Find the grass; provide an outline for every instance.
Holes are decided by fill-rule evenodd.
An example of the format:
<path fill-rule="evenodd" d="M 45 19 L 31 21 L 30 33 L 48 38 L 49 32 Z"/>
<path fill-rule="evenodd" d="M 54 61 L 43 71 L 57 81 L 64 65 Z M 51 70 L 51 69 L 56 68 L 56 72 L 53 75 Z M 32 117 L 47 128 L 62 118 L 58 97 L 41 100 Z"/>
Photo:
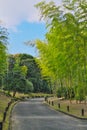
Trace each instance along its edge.
<path fill-rule="evenodd" d="M 10 107 L 7 113 L 6 119 L 3 125 L 3 130 L 10 130 L 11 128 L 11 123 L 10 125 L 11 121 L 11 113 L 13 108 L 16 103 L 17 102 L 13 102 Z"/>
<path fill-rule="evenodd" d="M 16 102 L 13 102 L 10 106 L 6 114 L 6 118 L 4 122 L 3 121 L 3 117 L 5 110 L 5 108 L 9 105 L 7 104 L 11 101 L 12 97 L 8 96 L 7 97 L 7 92 L 3 91 L 0 90 L 0 122 L 3 122 L 3 130 L 9 130 L 10 117 L 11 113 L 13 107 Z"/>
<path fill-rule="evenodd" d="M 44 97 L 48 96 L 48 97 L 53 95 L 49 94 L 39 93 L 30 93 L 29 96 L 32 97 Z"/>
<path fill-rule="evenodd" d="M 6 106 L 7 107 L 9 101 L 10 103 L 11 99 L 11 98 L 6 96 L 4 93 L 0 92 L 0 123 L 3 119 L 3 114 L 5 110 Z"/>
<path fill-rule="evenodd" d="M 16 98 L 29 97 L 27 98 L 40 97 L 44 97 L 49 96 L 47 97 L 52 96 L 52 94 L 48 94 L 40 93 L 28 93 L 30 94 L 18 93 L 17 91 L 16 96 Z M 12 91 L 10 94 L 13 95 Z"/>
<path fill-rule="evenodd" d="M 71 104 L 69 100 L 60 100 L 57 98 L 50 98 L 49 97 L 48 102 L 50 101 L 50 105 L 53 109 L 62 111 L 63 112 L 73 115 L 77 117 L 83 118 L 87 118 L 87 104 L 83 103 L 85 102 L 79 103 L 77 104 L 75 100 L 74 101 L 73 99 Z M 82 109 L 84 109 L 84 116 L 82 116 Z M 67 106 L 69 106 L 69 113 L 67 110 Z M 54 106 L 52 106 L 52 100 L 54 102 Z M 58 108 L 58 103 L 60 103 L 60 108 Z"/>

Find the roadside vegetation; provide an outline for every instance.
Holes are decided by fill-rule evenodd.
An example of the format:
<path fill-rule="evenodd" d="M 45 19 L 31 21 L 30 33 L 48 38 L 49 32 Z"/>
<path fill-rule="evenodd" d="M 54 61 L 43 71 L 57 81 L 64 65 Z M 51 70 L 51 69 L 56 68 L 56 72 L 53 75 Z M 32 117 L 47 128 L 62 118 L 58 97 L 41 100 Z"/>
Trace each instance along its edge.
<path fill-rule="evenodd" d="M 58 98 L 64 96 L 66 100 L 67 99 L 72 100 L 72 98 L 82 101 L 86 99 L 87 93 L 87 29 L 86 31 L 87 23 L 87 18 L 86 14 L 87 8 L 87 1 L 85 0 L 77 1 L 79 0 L 63 0 L 63 1 L 62 5 L 58 6 L 53 2 L 47 3 L 44 1 L 45 2 L 41 2 L 36 5 L 37 9 L 39 10 L 41 14 L 41 18 L 45 20 L 46 24 L 47 30 L 46 36 L 44 41 L 38 40 L 36 40 L 36 44 L 35 45 L 38 50 L 39 54 L 39 58 L 37 61 L 38 64 L 41 69 L 42 74 L 44 78 L 48 79 L 48 76 L 51 82 L 54 93 L 57 94 Z"/>
<path fill-rule="evenodd" d="M 11 97 L 7 97 L 4 93 L 0 92 L 0 123 L 3 119 L 3 116 L 5 109 L 10 101 L 11 101 Z"/>

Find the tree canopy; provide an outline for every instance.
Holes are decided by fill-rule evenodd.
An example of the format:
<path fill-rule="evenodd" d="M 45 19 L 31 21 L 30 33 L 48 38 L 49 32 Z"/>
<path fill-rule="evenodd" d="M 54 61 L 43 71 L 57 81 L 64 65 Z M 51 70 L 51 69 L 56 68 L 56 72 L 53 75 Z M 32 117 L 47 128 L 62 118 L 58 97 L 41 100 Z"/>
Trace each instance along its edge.
<path fill-rule="evenodd" d="M 8 60 L 8 71 L 5 76 L 4 85 L 5 86 L 4 89 L 9 91 L 13 91 L 14 93 L 19 92 L 27 93 L 32 92 L 43 92 L 50 93 L 51 91 L 50 85 L 48 85 L 48 82 L 42 78 L 41 74 L 40 69 L 37 64 L 34 57 L 30 55 L 26 54 L 16 54 L 14 55 L 9 55 Z"/>

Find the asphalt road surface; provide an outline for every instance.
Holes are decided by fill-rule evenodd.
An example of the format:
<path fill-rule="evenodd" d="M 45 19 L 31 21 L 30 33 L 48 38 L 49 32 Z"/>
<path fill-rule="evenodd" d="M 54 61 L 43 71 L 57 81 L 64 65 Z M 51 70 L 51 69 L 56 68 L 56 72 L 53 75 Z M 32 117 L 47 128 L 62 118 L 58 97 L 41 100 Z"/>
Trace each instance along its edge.
<path fill-rule="evenodd" d="M 87 130 L 87 122 L 86 120 L 82 120 L 71 117 L 59 112 L 57 112 L 51 109 L 46 105 L 43 103 L 43 99 L 33 99 L 23 102 L 18 103 L 14 108 L 12 112 L 11 125 L 11 130 Z"/>

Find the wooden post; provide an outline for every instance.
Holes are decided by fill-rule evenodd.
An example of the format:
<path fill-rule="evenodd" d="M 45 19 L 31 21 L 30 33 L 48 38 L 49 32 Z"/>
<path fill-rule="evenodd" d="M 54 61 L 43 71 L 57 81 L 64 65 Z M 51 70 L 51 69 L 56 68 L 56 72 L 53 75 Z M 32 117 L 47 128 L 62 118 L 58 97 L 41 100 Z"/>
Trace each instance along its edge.
<path fill-rule="evenodd" d="M 2 130 L 3 123 L 1 121 L 0 124 L 0 130 Z"/>
<path fill-rule="evenodd" d="M 70 110 L 68 105 L 67 108 L 68 113 Z"/>
<path fill-rule="evenodd" d="M 60 103 L 58 103 L 58 108 L 60 108 Z"/>
<path fill-rule="evenodd" d="M 82 109 L 81 114 L 82 112 L 82 116 L 84 116 L 84 109 Z"/>
<path fill-rule="evenodd" d="M 45 97 L 45 101 L 47 101 L 47 97 Z"/>
<path fill-rule="evenodd" d="M 52 106 L 54 106 L 54 102 L 52 100 Z"/>
<path fill-rule="evenodd" d="M 3 123 L 5 120 L 6 116 L 6 112 L 5 110 L 3 118 Z"/>

